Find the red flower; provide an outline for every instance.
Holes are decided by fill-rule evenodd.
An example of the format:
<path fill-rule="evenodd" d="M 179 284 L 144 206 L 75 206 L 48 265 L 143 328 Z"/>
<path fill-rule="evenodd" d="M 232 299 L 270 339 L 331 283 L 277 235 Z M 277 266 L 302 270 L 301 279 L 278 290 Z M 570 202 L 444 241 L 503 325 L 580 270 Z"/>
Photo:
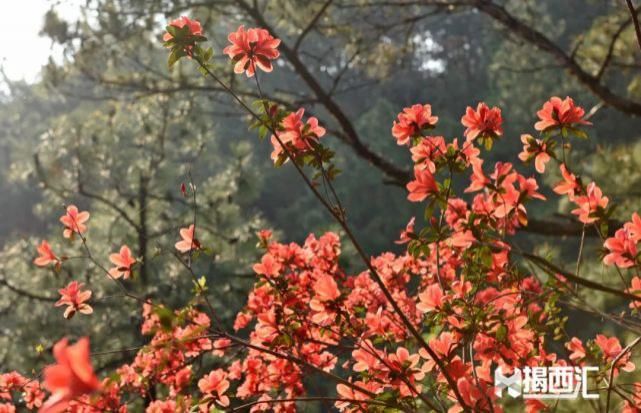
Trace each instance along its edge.
<path fill-rule="evenodd" d="M 228 396 L 224 395 L 230 385 L 229 381 L 227 379 L 227 374 L 221 368 L 213 371 L 198 381 L 198 387 L 203 394 L 207 395 L 206 399 L 213 399 L 220 405 L 224 407 L 228 406 L 230 401 Z"/>
<path fill-rule="evenodd" d="M 436 283 L 427 287 L 423 292 L 418 295 L 419 299 L 419 302 L 416 306 L 417 309 L 423 312 L 429 312 L 441 308 L 443 304 L 444 294 L 442 290 L 439 285 Z"/>
<path fill-rule="evenodd" d="M 461 123 L 467 128 L 464 133 L 464 135 L 469 142 L 475 139 L 479 136 L 497 137 L 503 135 L 501 109 L 497 107 L 490 108 L 483 102 L 479 102 L 476 110 L 468 106 L 466 110 L 466 114 L 461 118 Z"/>
<path fill-rule="evenodd" d="M 407 184 L 406 187 L 409 192 L 408 199 L 413 202 L 420 202 L 432 194 L 438 193 L 438 187 L 432 173 L 427 169 L 422 169 L 418 167 L 414 168 L 415 179 Z"/>
<path fill-rule="evenodd" d="M 539 131 L 544 131 L 552 128 L 570 126 L 577 124 L 591 125 L 591 123 L 583 119 L 585 112 L 582 107 L 576 106 L 572 98 L 568 97 L 562 100 L 558 97 L 552 97 L 549 101 L 545 102 L 542 108 L 537 112 L 537 116 L 541 119 L 535 125 L 535 129 Z"/>
<path fill-rule="evenodd" d="M 72 238 L 74 233 L 82 234 L 87 231 L 87 227 L 83 224 L 89 219 L 90 215 L 88 211 L 79 212 L 78 208 L 74 205 L 69 205 L 66 210 L 66 214 L 60 217 L 60 221 L 65 227 L 62 235 L 66 238 Z"/>
<path fill-rule="evenodd" d="M 179 230 L 182 240 L 175 243 L 175 248 L 179 251 L 183 253 L 198 249 L 200 248 L 200 244 L 198 240 L 194 236 L 195 228 L 193 224 L 187 228 L 183 228 Z"/>
<path fill-rule="evenodd" d="M 132 256 L 131 251 L 128 246 L 124 245 L 120 249 L 119 253 L 115 253 L 110 255 L 109 259 L 115 266 L 108 271 L 112 278 L 117 278 L 124 277 L 124 279 L 128 279 L 131 275 L 133 265 L 136 263 L 136 259 Z"/>
<path fill-rule="evenodd" d="M 571 212 L 578 216 L 579 221 L 588 224 L 592 223 L 598 220 L 598 217 L 594 215 L 601 210 L 605 209 L 608 205 L 609 199 L 603 196 L 600 188 L 593 182 L 587 186 L 587 195 L 576 197 L 574 201 L 579 206 Z"/>
<path fill-rule="evenodd" d="M 518 156 L 523 162 L 527 162 L 534 158 L 535 168 L 538 173 L 544 173 L 546 164 L 551 158 L 547 151 L 547 144 L 541 140 L 535 138 L 528 134 L 521 135 L 521 140 L 524 145 L 523 150 Z"/>
<path fill-rule="evenodd" d="M 39 255 L 40 256 L 34 259 L 34 264 L 38 266 L 43 267 L 53 264 L 55 265 L 59 263 L 60 259 L 54 254 L 49 244 L 46 240 L 43 240 L 37 248 Z"/>
<path fill-rule="evenodd" d="M 68 319 L 72 318 L 77 311 L 83 314 L 92 314 L 93 310 L 91 306 L 85 303 L 90 299 L 92 292 L 89 290 L 81 291 L 83 284 L 76 281 L 72 281 L 66 287 L 59 290 L 61 297 L 55 304 L 56 307 L 66 305 L 68 306 L 64 313 L 64 317 Z"/>
<path fill-rule="evenodd" d="M 605 241 L 604 246 L 609 252 L 603 259 L 604 264 L 609 265 L 615 265 L 620 268 L 628 268 L 635 265 L 637 252 L 636 241 L 631 239 L 627 230 L 625 229 L 619 229 L 616 232 L 614 237 L 609 238 Z"/>
<path fill-rule="evenodd" d="M 187 26 L 191 35 L 202 35 L 202 27 L 200 22 L 196 20 L 192 20 L 185 16 L 181 16 L 181 17 L 174 20 L 169 23 L 169 25 L 178 28 L 182 28 Z M 163 41 L 168 41 L 174 38 L 172 34 L 167 31 L 163 36 Z"/>
<path fill-rule="evenodd" d="M 52 350 L 57 363 L 46 367 L 43 372 L 44 378 L 44 385 L 52 394 L 39 411 L 41 413 L 54 413 L 64 411 L 70 401 L 80 396 L 91 393 L 99 388 L 100 384 L 93 370 L 90 360 L 90 353 L 89 338 L 80 338 L 76 344 L 69 346 L 66 338 L 57 342 Z"/>
<path fill-rule="evenodd" d="M 327 274 L 324 274 L 319 277 L 314 284 L 313 288 L 315 293 L 316 298 L 322 302 L 327 301 L 333 301 L 341 295 L 336 282 L 332 276 Z"/>
<path fill-rule="evenodd" d="M 271 61 L 279 57 L 279 52 L 277 49 L 281 41 L 271 36 L 267 30 L 258 28 L 251 28 L 246 31 L 241 24 L 237 31 L 229 34 L 228 39 L 231 44 L 222 51 L 229 56 L 236 63 L 234 67 L 234 72 L 239 74 L 245 72 L 249 78 L 255 74 L 256 66 L 267 72 L 271 72 L 273 68 Z"/>
<path fill-rule="evenodd" d="M 431 105 L 427 104 L 423 105 L 419 104 L 412 105 L 414 106 L 404 108 L 402 113 L 398 114 L 397 121 L 395 121 L 392 130 L 393 135 L 397 140 L 397 145 L 404 145 L 408 143 L 411 137 L 417 136 L 423 128 L 431 128 L 437 123 L 438 117 L 432 115 Z"/>
<path fill-rule="evenodd" d="M 575 175 L 569 172 L 565 164 L 561 164 L 560 169 L 561 173 L 563 177 L 564 181 L 556 185 L 553 189 L 553 191 L 560 195 L 567 194 L 570 200 L 573 200 L 576 192 L 581 189 L 581 187 Z"/>
<path fill-rule="evenodd" d="M 611 362 L 619 356 L 623 350 L 618 338 L 614 337 L 609 338 L 602 334 L 598 334 L 595 339 L 595 342 L 601 350 L 606 361 Z M 635 368 L 635 364 L 630 361 L 631 354 L 628 351 L 626 354 L 619 358 L 614 367 L 614 371 L 616 376 L 619 367 L 626 372 L 632 372 Z"/>
<path fill-rule="evenodd" d="M 301 107 L 298 111 L 288 114 L 282 121 L 280 125 L 281 130 L 278 133 L 278 137 L 282 143 L 288 147 L 293 152 L 303 152 L 310 148 L 310 141 L 316 141 L 327 133 L 324 127 L 320 127 L 317 117 L 310 117 L 307 122 L 303 122 L 304 111 Z M 274 149 L 271 155 L 272 160 L 277 161 L 284 151 L 281 145 L 273 135 L 271 141 Z"/>
<path fill-rule="evenodd" d="M 401 232 L 399 240 L 395 241 L 395 243 L 401 245 L 409 242 L 411 239 L 409 235 L 414 233 L 415 221 L 415 217 L 412 217 L 406 226 L 405 230 Z"/>

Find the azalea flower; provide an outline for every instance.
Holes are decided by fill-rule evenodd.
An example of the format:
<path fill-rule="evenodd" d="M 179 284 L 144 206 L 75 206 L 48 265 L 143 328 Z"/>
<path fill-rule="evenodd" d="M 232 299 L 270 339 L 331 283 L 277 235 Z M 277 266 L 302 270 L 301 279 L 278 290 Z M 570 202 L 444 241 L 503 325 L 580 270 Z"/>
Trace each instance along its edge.
<path fill-rule="evenodd" d="M 332 276 L 328 274 L 323 274 L 315 281 L 314 286 L 315 298 L 322 302 L 329 301 L 333 301 L 341 295 L 336 282 Z"/>
<path fill-rule="evenodd" d="M 63 314 L 66 319 L 70 319 L 75 315 L 76 311 L 86 315 L 94 313 L 92 307 L 86 303 L 90 298 L 93 293 L 89 290 L 81 291 L 83 284 L 76 281 L 71 281 L 66 287 L 59 290 L 61 297 L 55 304 L 56 307 L 66 305 L 68 306 Z"/>
<path fill-rule="evenodd" d="M 421 139 L 419 143 L 411 148 L 412 158 L 416 165 L 425 168 L 429 169 L 431 173 L 436 173 L 436 161 L 444 156 L 447 152 L 447 146 L 443 137 L 441 136 L 429 136 Z"/>
<path fill-rule="evenodd" d="M 412 217 L 406 226 L 405 230 L 401 232 L 399 240 L 396 240 L 395 243 L 401 245 L 409 242 L 411 239 L 409 235 L 414 234 L 415 218 L 416 217 Z"/>
<path fill-rule="evenodd" d="M 425 128 L 431 128 L 437 123 L 438 117 L 432 115 L 431 105 L 427 104 L 423 105 L 419 104 L 412 105 L 414 106 L 404 108 L 402 113 L 398 114 L 397 121 L 394 121 L 392 130 L 392 134 L 397 140 L 397 145 L 405 145 L 411 140 L 409 139 L 416 136 Z"/>
<path fill-rule="evenodd" d="M 200 244 L 198 240 L 194 236 L 195 228 L 193 224 L 186 228 L 182 228 L 179 232 L 182 239 L 175 244 L 175 248 L 180 252 L 185 253 L 194 250 L 200 249 Z"/>
<path fill-rule="evenodd" d="M 630 288 L 626 289 L 626 292 L 640 297 L 641 299 L 641 279 L 637 276 L 636 276 L 632 278 Z M 639 301 L 635 301 L 633 300 L 629 305 L 629 307 L 633 309 L 636 308 L 641 308 L 641 302 Z"/>
<path fill-rule="evenodd" d="M 307 122 L 303 122 L 304 110 L 302 108 L 297 111 L 291 113 L 284 118 L 279 126 L 281 130 L 277 132 L 278 137 L 282 143 L 288 147 L 295 154 L 304 152 L 311 148 L 311 141 L 316 142 L 320 138 L 326 134 L 325 128 L 321 127 L 316 117 L 310 117 Z M 271 141 L 274 149 L 271 155 L 272 160 L 277 161 L 284 152 L 282 145 L 273 135 Z"/>
<path fill-rule="evenodd" d="M 60 217 L 60 221 L 65 227 L 62 235 L 66 238 L 72 238 L 74 233 L 83 234 L 88 229 L 84 223 L 89 219 L 90 215 L 88 211 L 79 212 L 78 208 L 74 205 L 69 205 L 66 210 L 66 214 Z"/>
<path fill-rule="evenodd" d="M 123 277 L 126 279 L 130 278 L 132 271 L 132 266 L 136 263 L 136 259 L 132 255 L 131 251 L 128 246 L 124 245 L 120 248 L 119 253 L 115 253 L 110 255 L 109 260 L 116 266 L 109 270 L 109 274 L 114 278 L 118 278 Z"/>
<path fill-rule="evenodd" d="M 227 54 L 235 63 L 234 72 L 238 74 L 245 72 L 248 77 L 254 76 L 257 67 L 266 72 L 271 72 L 273 68 L 271 61 L 278 58 L 280 54 L 277 49 L 281 41 L 271 36 L 267 30 L 259 28 L 251 28 L 246 31 L 242 25 L 236 31 L 229 34 L 228 39 L 231 44 L 224 49 L 223 53 Z"/>
<path fill-rule="evenodd" d="M 538 173 L 544 173 L 546 164 L 550 161 L 551 157 L 547 152 L 547 144 L 541 140 L 535 138 L 528 134 L 521 135 L 521 140 L 524 145 L 523 150 L 518 156 L 523 162 L 527 162 L 534 158 L 535 168 Z"/>
<path fill-rule="evenodd" d="M 494 137 L 498 137 L 503 134 L 502 123 L 501 109 L 497 107 L 490 108 L 483 102 L 479 102 L 475 111 L 471 106 L 467 106 L 466 113 L 461 119 L 461 123 L 467 128 L 464 133 L 465 136 L 468 142 L 475 140 L 478 136 Z"/>
<path fill-rule="evenodd" d="M 38 257 L 34 259 L 34 264 L 38 266 L 43 267 L 47 266 L 51 264 L 57 265 L 61 261 L 54 253 L 51 248 L 49 244 L 46 240 L 43 240 L 37 248 L 39 255 Z"/>
<path fill-rule="evenodd" d="M 407 184 L 406 187 L 409 192 L 408 199 L 413 202 L 420 202 L 430 195 L 438 193 L 438 187 L 432 173 L 427 169 L 422 169 L 418 167 L 414 168 L 415 179 Z"/>
<path fill-rule="evenodd" d="M 591 123 L 583 119 L 585 111 L 582 107 L 576 106 L 572 98 L 568 97 L 562 100 L 558 97 L 552 97 L 549 101 L 545 102 L 542 108 L 536 113 L 540 120 L 535 125 L 535 129 L 539 131 L 545 131 L 554 128 L 567 127 L 571 127 L 577 124 L 591 125 Z"/>
<path fill-rule="evenodd" d="M 570 341 L 565 344 L 565 346 L 568 350 L 572 352 L 568 358 L 574 362 L 582 359 L 586 357 L 586 351 L 580 339 L 573 337 Z"/>
<path fill-rule="evenodd" d="M 434 283 L 427 287 L 423 292 L 418 295 L 419 299 L 419 302 L 416 306 L 417 309 L 423 312 L 430 312 L 441 308 L 443 304 L 444 295 L 443 291 L 437 283 Z"/>
<path fill-rule="evenodd" d="M 560 169 L 563 179 L 564 180 L 553 188 L 553 191 L 560 195 L 567 194 L 570 200 L 574 199 L 575 194 L 581 190 L 581 187 L 575 175 L 569 172 L 565 164 L 561 164 Z"/>
<path fill-rule="evenodd" d="M 606 239 L 604 246 L 609 252 L 603 259 L 604 264 L 609 265 L 615 265 L 620 268 L 628 268 L 636 265 L 636 260 L 637 252 L 636 241 L 631 239 L 627 230 L 623 228 L 616 230 L 615 236 Z"/>
<path fill-rule="evenodd" d="M 100 384 L 93 370 L 90 360 L 90 348 L 89 339 L 85 337 L 79 340 L 73 345 L 69 345 L 66 337 L 54 345 L 53 352 L 57 364 L 48 366 L 43 370 L 44 386 L 51 394 L 50 398 L 46 401 L 38 413 L 57 413 L 66 409 L 70 401 L 83 395 L 91 393 L 99 389 Z"/>
<path fill-rule="evenodd" d="M 274 259 L 272 255 L 268 253 L 263 256 L 260 263 L 254 264 L 253 269 L 257 274 L 264 275 L 268 277 L 274 277 L 278 275 L 282 267 L 280 263 Z"/>
<path fill-rule="evenodd" d="M 579 221 L 586 224 L 590 224 L 597 221 L 598 217 L 594 216 L 598 211 L 606 208 L 609 202 L 609 199 L 603 195 L 601 189 L 593 182 L 588 185 L 586 192 L 586 195 L 577 197 L 574 200 L 578 207 L 571 212 L 578 216 Z"/>
<path fill-rule="evenodd" d="M 617 337 L 608 337 L 599 333 L 595 339 L 595 344 L 601 349 L 604 358 L 607 362 L 611 362 L 619 356 L 623 350 L 623 349 Z M 615 377 L 618 373 L 619 368 L 627 372 L 635 371 L 635 364 L 630 361 L 631 355 L 629 351 L 626 354 L 619 358 L 614 368 Z"/>
<path fill-rule="evenodd" d="M 202 35 L 202 27 L 200 22 L 196 20 L 193 20 L 185 16 L 182 16 L 170 22 L 169 25 L 180 29 L 187 26 L 191 35 Z M 167 32 L 163 36 L 163 41 L 171 41 L 174 37 L 171 33 Z"/>
<path fill-rule="evenodd" d="M 230 385 L 229 381 L 227 379 L 227 374 L 223 369 L 218 369 L 211 372 L 198 381 L 198 386 L 201 392 L 206 395 L 206 400 L 211 398 L 218 404 L 223 407 L 229 406 L 230 401 L 228 396 L 224 394 L 228 389 Z"/>

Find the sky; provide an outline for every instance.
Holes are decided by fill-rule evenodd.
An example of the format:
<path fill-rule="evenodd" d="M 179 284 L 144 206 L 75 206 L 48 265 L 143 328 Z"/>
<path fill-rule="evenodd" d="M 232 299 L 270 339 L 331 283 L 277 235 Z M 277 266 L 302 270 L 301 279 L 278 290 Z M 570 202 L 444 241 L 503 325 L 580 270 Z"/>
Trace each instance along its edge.
<path fill-rule="evenodd" d="M 37 80 L 40 69 L 52 54 L 56 58 L 60 58 L 61 52 L 59 48 L 52 48 L 52 42 L 47 38 L 39 36 L 45 14 L 51 7 L 55 7 L 62 19 L 69 20 L 79 15 L 80 0 L 2 0 L 2 16 L 19 16 L 19 18 L 3 18 L 0 28 L 0 63 L 9 79 L 14 80 L 24 80 L 31 82 Z M 21 39 L 18 43 L 10 39 Z"/>

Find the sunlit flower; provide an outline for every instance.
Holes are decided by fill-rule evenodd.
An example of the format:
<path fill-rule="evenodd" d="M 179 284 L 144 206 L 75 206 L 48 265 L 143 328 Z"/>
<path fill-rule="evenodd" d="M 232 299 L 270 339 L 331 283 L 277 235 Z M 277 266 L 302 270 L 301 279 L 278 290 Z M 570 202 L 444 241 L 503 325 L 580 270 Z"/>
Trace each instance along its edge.
<path fill-rule="evenodd" d="M 60 217 L 60 221 L 65 227 L 63 234 L 64 238 L 72 238 L 74 233 L 83 234 L 87 229 L 85 222 L 89 219 L 90 215 L 88 211 L 79 212 L 78 208 L 74 205 L 69 205 L 66 210 L 66 214 Z"/>
<path fill-rule="evenodd" d="M 490 108 L 484 102 L 480 102 L 477 106 L 476 110 L 468 106 L 466 110 L 466 114 L 461 118 L 461 122 L 467 129 L 465 130 L 464 135 L 469 142 L 480 136 L 497 137 L 501 136 L 503 134 L 502 123 L 502 117 L 500 108 L 496 107 Z"/>
<path fill-rule="evenodd" d="M 194 237 L 195 229 L 193 224 L 186 228 L 179 229 L 180 235 L 182 239 L 175 244 L 175 248 L 179 251 L 183 253 L 188 252 L 192 250 L 200 249 L 200 244 L 198 240 Z"/>
<path fill-rule="evenodd" d="M 562 100 L 558 97 L 552 97 L 549 101 L 545 102 L 542 108 L 537 112 L 537 116 L 541 119 L 535 125 L 535 129 L 539 131 L 544 131 L 552 128 L 574 126 L 578 124 L 590 125 L 591 123 L 584 119 L 585 110 L 581 106 L 576 106 L 572 98 L 568 97 Z"/>
<path fill-rule="evenodd" d="M 249 78 L 254 75 L 257 67 L 266 72 L 271 72 L 273 68 L 271 61 L 278 58 L 280 54 L 277 49 L 281 41 L 271 36 L 267 30 L 259 28 L 252 28 L 245 30 L 242 24 L 236 31 L 229 34 L 228 39 L 231 44 L 224 49 L 223 53 L 227 54 L 235 63 L 234 72 L 239 74 L 245 72 Z"/>
<path fill-rule="evenodd" d="M 81 291 L 83 284 L 76 281 L 72 281 L 66 287 L 59 290 L 61 297 L 55 304 L 56 307 L 66 305 L 67 307 L 64 313 L 64 317 L 68 319 L 72 318 L 77 311 L 83 314 L 92 314 L 93 310 L 91 306 L 86 303 L 90 298 L 93 293 L 89 290 Z"/>
<path fill-rule="evenodd" d="M 34 259 L 34 264 L 38 266 L 43 267 L 53 264 L 55 265 L 59 263 L 60 259 L 56 256 L 52 250 L 50 244 L 44 239 L 37 248 L 39 255 L 38 257 Z"/>
<path fill-rule="evenodd" d="M 43 372 L 45 388 L 52 394 L 39 411 L 41 413 L 56 413 L 65 410 L 71 400 L 83 395 L 91 393 L 99 389 L 100 384 L 93 370 L 90 359 L 90 348 L 89 339 L 85 337 L 78 340 L 76 344 L 70 346 L 66 338 L 61 340 L 54 345 L 53 353 L 57 363 L 46 367 Z"/>
<path fill-rule="evenodd" d="M 120 248 L 119 253 L 110 254 L 109 259 L 115 266 L 108 271 L 112 278 L 117 278 L 124 277 L 125 280 L 131 277 L 132 269 L 133 265 L 136 263 L 136 259 L 132 255 L 131 251 L 128 246 L 124 245 Z"/>
<path fill-rule="evenodd" d="M 405 145 L 411 140 L 409 139 L 416 136 L 425 128 L 431 128 L 437 123 L 438 117 L 432 115 L 431 105 L 427 104 L 423 105 L 419 104 L 412 105 L 414 106 L 404 108 L 402 112 L 398 114 L 397 121 L 394 121 L 392 130 L 392 134 L 396 139 L 398 145 Z"/>

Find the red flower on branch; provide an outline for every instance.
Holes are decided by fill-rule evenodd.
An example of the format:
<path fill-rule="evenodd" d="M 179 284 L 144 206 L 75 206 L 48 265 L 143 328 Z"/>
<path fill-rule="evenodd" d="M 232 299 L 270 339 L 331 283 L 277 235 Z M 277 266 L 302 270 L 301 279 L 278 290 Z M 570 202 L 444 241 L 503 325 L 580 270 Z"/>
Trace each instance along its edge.
<path fill-rule="evenodd" d="M 467 128 L 464 133 L 464 135 L 468 141 L 472 141 L 481 136 L 493 137 L 495 138 L 500 136 L 503 134 L 501 109 L 497 107 L 490 108 L 483 102 L 479 102 L 475 111 L 471 106 L 467 106 L 466 113 L 461 119 L 461 123 Z"/>
<path fill-rule="evenodd" d="M 43 372 L 45 388 L 52 393 L 50 397 L 40 409 L 38 413 L 56 413 L 65 410 L 71 401 L 83 395 L 91 393 L 99 389 L 100 384 L 93 370 L 90 360 L 90 348 L 89 339 L 85 337 L 78 340 L 76 344 L 70 346 L 66 338 L 61 340 L 54 345 L 53 353 L 57 363 L 46 367 Z"/>
<path fill-rule="evenodd" d="M 120 248 L 119 253 L 110 254 L 109 259 L 115 266 L 108 271 L 112 278 L 117 278 L 124 277 L 125 280 L 131 277 L 132 269 L 133 265 L 136 263 L 136 259 L 132 255 L 131 251 L 128 246 L 124 245 Z"/>
<path fill-rule="evenodd" d="M 418 202 L 422 201 L 432 194 L 438 194 L 438 187 L 435 179 L 432 173 L 427 169 L 422 169 L 415 166 L 414 171 L 415 179 L 407 184 L 406 187 L 409 192 L 408 199 L 413 202 Z"/>
<path fill-rule="evenodd" d="M 39 255 L 38 257 L 34 259 L 34 264 L 38 266 L 43 267 L 47 266 L 51 264 L 57 265 L 61 260 L 56 256 L 52 250 L 50 244 L 44 239 L 37 248 Z"/>
<path fill-rule="evenodd" d="M 248 77 L 254 76 L 257 67 L 266 72 L 271 72 L 273 69 L 271 61 L 278 58 L 280 54 L 277 49 L 281 41 L 271 36 L 267 30 L 259 28 L 252 28 L 245 30 L 242 24 L 236 31 L 229 34 L 228 40 L 232 44 L 224 48 L 223 53 L 227 54 L 235 63 L 234 72 L 238 74 L 245 72 Z"/>
<path fill-rule="evenodd" d="M 535 129 L 539 131 L 545 131 L 553 128 L 566 127 L 570 127 L 581 124 L 586 125 L 591 125 L 591 123 L 584 119 L 585 111 L 582 107 L 576 106 L 572 98 L 568 97 L 562 100 L 558 97 L 552 97 L 549 101 L 545 102 L 543 107 L 536 113 L 540 120 L 535 125 Z"/>
<path fill-rule="evenodd" d="M 194 237 L 195 229 L 193 224 L 186 228 L 182 228 L 179 232 L 182 239 L 175 244 L 175 248 L 180 252 L 185 253 L 194 250 L 200 249 L 200 244 L 198 240 Z"/>
<path fill-rule="evenodd" d="M 65 227 L 62 235 L 66 238 L 72 238 L 74 233 L 83 234 L 87 229 L 85 222 L 89 219 L 90 215 L 88 211 L 79 212 L 78 208 L 74 205 L 69 205 L 66 210 L 66 214 L 60 217 L 60 221 Z"/>
<path fill-rule="evenodd" d="M 392 130 L 392 134 L 397 140 L 397 145 L 404 145 L 409 143 L 411 137 L 417 137 L 424 128 L 433 128 L 438 121 L 438 117 L 432 115 L 431 105 L 427 104 L 423 105 L 419 104 L 412 105 L 414 106 L 404 108 L 402 112 L 398 114 L 397 121 L 394 121 Z"/>
<path fill-rule="evenodd" d="M 90 298 L 93 293 L 89 290 L 81 291 L 83 284 L 76 281 L 72 281 L 66 287 L 59 290 L 61 297 L 55 304 L 56 307 L 66 305 L 68 306 L 63 314 L 66 319 L 70 319 L 75 315 L 76 311 L 86 315 L 94 313 L 92 307 L 86 303 Z"/>

